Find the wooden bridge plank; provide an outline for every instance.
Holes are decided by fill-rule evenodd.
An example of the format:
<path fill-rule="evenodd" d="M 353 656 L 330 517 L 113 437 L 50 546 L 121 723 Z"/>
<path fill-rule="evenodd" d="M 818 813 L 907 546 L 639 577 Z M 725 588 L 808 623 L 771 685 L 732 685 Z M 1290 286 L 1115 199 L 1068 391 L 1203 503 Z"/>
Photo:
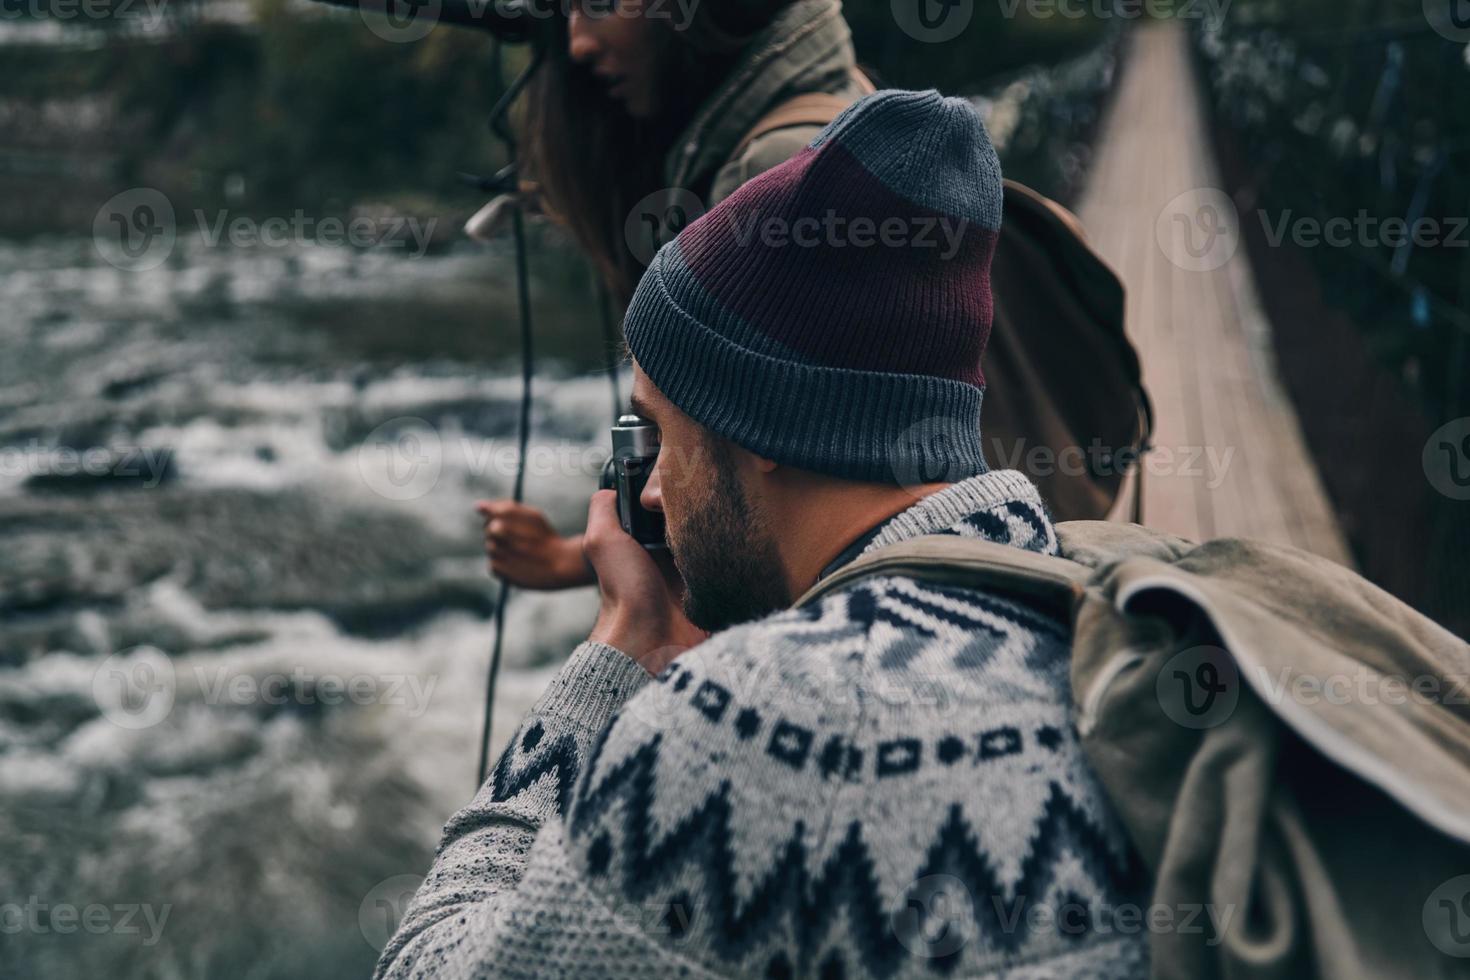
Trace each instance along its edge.
<path fill-rule="evenodd" d="M 1156 239 L 1155 224 L 1173 199 L 1186 191 L 1220 187 L 1221 181 L 1210 151 L 1183 27 L 1169 21 L 1133 31 L 1115 99 L 1102 126 L 1090 179 L 1077 210 L 1099 252 L 1117 269 L 1126 286 L 1128 323 L 1158 415 L 1155 445 L 1176 455 L 1173 468 L 1157 457 L 1143 476 L 1147 524 L 1196 540 L 1225 536 L 1244 536 L 1298 546 L 1349 565 L 1349 551 L 1276 371 L 1268 323 L 1262 311 L 1243 246 L 1220 267 L 1199 271 L 1173 261 Z M 1223 472 L 1202 455 L 1195 469 L 1182 469 L 1180 453 L 1212 452 Z"/>

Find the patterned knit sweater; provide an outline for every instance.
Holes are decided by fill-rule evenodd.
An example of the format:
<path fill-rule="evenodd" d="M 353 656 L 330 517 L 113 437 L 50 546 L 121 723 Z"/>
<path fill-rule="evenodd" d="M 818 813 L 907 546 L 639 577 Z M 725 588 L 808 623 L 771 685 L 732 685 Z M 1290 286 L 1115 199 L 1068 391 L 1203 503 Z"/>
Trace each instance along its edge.
<path fill-rule="evenodd" d="M 1063 626 L 1027 606 L 972 590 L 886 577 L 861 581 L 812 604 L 722 632 L 683 655 L 654 680 L 611 646 L 582 643 L 529 715 L 475 799 L 447 824 L 437 859 L 378 965 L 378 977 L 898 977 L 1115 978 L 1147 975 L 1146 937 L 1111 925 L 1110 911 L 1137 900 L 1138 863 L 1078 747 L 1069 699 L 1067 634 Z M 1032 484 L 1020 473 L 991 471 L 933 494 L 887 522 L 868 549 L 929 532 L 976 536 L 1048 553 L 1058 549 L 1054 530 Z"/>

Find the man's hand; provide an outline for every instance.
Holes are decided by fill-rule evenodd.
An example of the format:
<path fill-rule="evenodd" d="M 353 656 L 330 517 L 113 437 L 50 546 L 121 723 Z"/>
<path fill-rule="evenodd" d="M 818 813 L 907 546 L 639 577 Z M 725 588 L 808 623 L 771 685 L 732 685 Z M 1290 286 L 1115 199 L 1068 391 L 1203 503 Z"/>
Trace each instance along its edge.
<path fill-rule="evenodd" d="M 606 489 L 593 495 L 583 545 L 586 557 L 595 570 L 602 597 L 600 613 L 589 639 L 608 644 L 628 654 L 651 674 L 659 674 L 667 664 L 686 649 L 703 641 L 709 635 L 691 624 L 683 614 L 681 602 L 684 585 L 666 552 L 656 558 L 622 529 L 617 514 L 617 493 Z"/>
<path fill-rule="evenodd" d="M 584 558 L 580 537 L 564 538 L 556 532 L 542 511 L 510 500 L 479 501 L 475 508 L 485 522 L 485 544 L 491 572 L 515 587 L 536 590 L 555 590 L 593 584 L 595 579 Z"/>

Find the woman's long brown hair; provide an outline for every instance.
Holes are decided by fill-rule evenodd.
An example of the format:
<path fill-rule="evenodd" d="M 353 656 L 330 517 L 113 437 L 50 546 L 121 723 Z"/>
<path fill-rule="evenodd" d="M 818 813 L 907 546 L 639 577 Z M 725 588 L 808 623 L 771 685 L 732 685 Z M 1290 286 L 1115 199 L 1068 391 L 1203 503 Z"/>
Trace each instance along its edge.
<path fill-rule="evenodd" d="M 612 295 L 625 305 L 644 268 L 626 241 L 624 229 L 631 207 L 643 197 L 664 187 L 663 159 L 702 102 L 710 96 L 733 66 L 740 49 L 788 0 L 744 1 L 738 26 L 729 15 L 739 0 L 707 0 L 695 6 L 694 22 L 678 31 L 666 20 L 655 29 L 657 70 L 662 101 L 656 119 L 640 120 L 631 117 L 587 68 L 572 61 L 568 53 L 568 20 L 557 15 L 540 42 L 548 45 L 543 65 L 529 85 L 517 122 L 525 175 L 537 183 L 545 209 L 569 230 L 591 259 Z"/>

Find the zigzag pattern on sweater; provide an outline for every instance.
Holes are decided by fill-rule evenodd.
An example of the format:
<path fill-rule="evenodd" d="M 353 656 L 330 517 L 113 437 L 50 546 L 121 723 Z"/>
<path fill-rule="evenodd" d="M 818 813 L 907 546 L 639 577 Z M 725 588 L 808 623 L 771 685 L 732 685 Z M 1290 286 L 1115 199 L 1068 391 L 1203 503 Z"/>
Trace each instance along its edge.
<path fill-rule="evenodd" d="M 897 635 L 913 638 L 897 644 L 876 661 L 884 670 L 902 670 L 914 662 L 931 642 L 948 643 L 943 633 L 969 638 L 955 648 L 953 666 L 963 672 L 981 667 L 1006 647 L 1026 654 L 1026 664 L 1035 671 L 1053 671 L 1068 657 L 1068 635 L 1062 624 L 1026 604 L 974 590 L 919 582 L 900 576 L 866 581 L 785 615 L 812 623 L 831 619 L 835 628 L 824 632 L 789 633 L 786 638 L 795 645 L 817 647 L 833 642 L 857 641 L 877 623 L 893 627 Z M 769 621 L 770 628 L 782 628 L 780 619 Z"/>
<path fill-rule="evenodd" d="M 542 746 L 542 726 L 538 720 L 517 735 L 507 747 L 493 770 L 491 780 L 491 802 L 502 802 L 510 799 L 537 783 L 544 775 L 553 774 L 556 786 L 555 801 L 557 815 L 565 815 L 580 772 L 578 749 L 574 738 L 567 733 Z M 521 756 L 534 753 L 529 761 L 514 769 L 513 763 L 519 747 Z"/>
<path fill-rule="evenodd" d="M 979 537 L 1037 552 L 1053 554 L 1057 552 L 1058 546 L 1050 525 L 1041 509 L 1029 502 L 1013 500 L 998 508 L 980 511 L 968 516 L 952 527 L 941 529 L 934 533 L 967 536 L 970 529 L 976 531 Z M 1017 535 L 1007 523 L 1006 517 L 996 514 L 997 509 L 1020 522 L 1029 529 L 1030 537 Z"/>
<path fill-rule="evenodd" d="M 554 777 L 555 791 L 552 801 L 557 815 L 565 815 L 580 772 L 580 757 L 575 740 L 571 735 L 563 735 L 542 744 L 543 727 L 539 721 L 534 721 L 520 732 L 505 749 L 491 773 L 488 785 L 490 790 L 489 804 L 504 803 L 535 787 L 544 775 L 550 774 Z M 454 814 L 446 824 L 443 833 L 444 841 L 468 834 L 495 823 L 500 819 L 494 810 L 472 805 Z M 518 748 L 520 756 L 530 756 L 530 761 L 515 765 Z"/>
<path fill-rule="evenodd" d="M 601 822 L 616 801 L 624 803 L 619 830 L 622 874 L 614 885 L 628 900 L 643 900 L 691 866 L 698 869 L 705 888 L 699 902 L 714 951 L 727 960 L 738 961 L 766 937 L 788 926 L 804 961 L 796 969 L 807 970 L 831 927 L 845 917 L 849 928 L 846 945 L 860 959 L 864 972 L 888 977 L 915 953 L 901 929 L 895 928 L 895 916 L 925 902 L 915 891 L 925 879 L 944 874 L 960 882 L 974 898 L 974 928 L 990 948 L 1006 955 L 1021 952 L 1027 940 L 1025 909 L 1055 884 L 1057 864 L 1069 855 L 1076 857 L 1095 885 L 1099 898 L 1137 887 L 1141 870 L 1131 852 L 1114 853 L 1103 832 L 1056 782 L 1052 782 L 1015 886 L 1006 888 L 959 802 L 951 805 L 905 895 L 881 895 L 861 821 L 851 821 L 838 848 L 814 875 L 809 871 L 804 822 L 797 820 L 785 842 L 773 842 L 774 859 L 743 904 L 737 899 L 731 829 L 733 815 L 729 780 L 723 781 L 658 841 L 651 837 L 654 774 L 663 736 L 657 735 L 594 781 L 607 732 L 595 746 L 572 808 L 568 836 L 585 845 L 586 870 L 594 880 L 609 874 L 615 835 Z M 962 948 L 948 954 L 923 956 L 935 972 L 948 973 L 957 965 Z M 932 924 L 912 923 L 913 935 L 925 935 Z M 1070 938 L 1083 941 L 1091 926 Z"/>
<path fill-rule="evenodd" d="M 848 591 L 848 617 L 865 627 L 876 621 L 885 621 L 901 628 L 912 628 L 930 636 L 937 635 L 936 625 L 946 625 L 969 631 L 977 629 L 1000 635 L 1004 628 L 1012 625 L 1062 641 L 1068 639 L 1064 629 L 1054 620 L 1014 601 L 995 597 L 979 591 L 919 582 L 898 577 L 878 580 Z M 1004 621 L 1004 626 L 997 626 L 996 619 Z"/>
<path fill-rule="evenodd" d="M 1047 514 L 1039 503 L 1017 499 L 974 512 L 954 522 L 939 526 L 933 521 L 922 521 L 918 527 L 908 529 L 906 533 L 881 533 L 868 547 L 865 552 L 916 534 L 931 534 L 981 538 L 1031 551 L 1054 555 L 1059 553 L 1059 544 Z M 921 511 L 925 505 L 922 501 L 914 510 Z"/>

